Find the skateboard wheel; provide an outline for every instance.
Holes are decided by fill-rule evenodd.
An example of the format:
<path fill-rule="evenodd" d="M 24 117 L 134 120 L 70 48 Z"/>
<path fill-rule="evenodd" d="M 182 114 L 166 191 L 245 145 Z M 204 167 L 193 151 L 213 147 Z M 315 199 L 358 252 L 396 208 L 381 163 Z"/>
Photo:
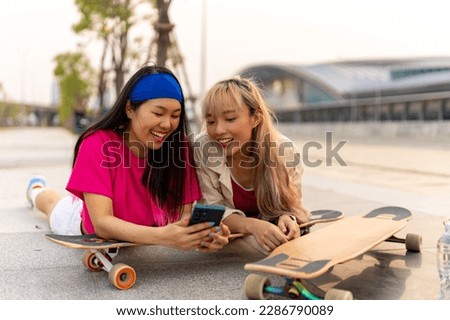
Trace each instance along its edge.
<path fill-rule="evenodd" d="M 334 288 L 327 291 L 324 298 L 326 300 L 353 300 L 353 294 L 349 291 L 345 290 L 335 289 Z"/>
<path fill-rule="evenodd" d="M 268 295 L 268 294 L 265 293 L 264 288 L 268 286 L 270 286 L 271 283 L 269 278 L 262 276 L 254 274 L 249 274 L 245 280 L 244 286 L 245 294 L 246 295 L 248 299 L 263 300 L 267 299 Z"/>
<path fill-rule="evenodd" d="M 412 234 L 408 233 L 406 236 L 405 241 L 406 248 L 408 251 L 415 252 L 421 252 L 422 238 L 422 236 L 417 234 Z"/>
<path fill-rule="evenodd" d="M 136 280 L 136 274 L 135 270 L 131 267 L 121 263 L 117 263 L 119 264 L 114 265 L 109 272 L 109 279 L 110 283 L 114 285 L 117 289 L 126 290 L 132 287 Z"/>
<path fill-rule="evenodd" d="M 422 237 L 421 235 L 408 233 L 405 238 L 398 238 L 394 235 L 387 239 L 386 241 L 398 243 L 404 243 L 407 250 L 407 251 L 414 252 L 421 252 L 422 241 Z"/>
<path fill-rule="evenodd" d="M 85 251 L 82 256 L 82 261 L 86 268 L 90 270 L 90 271 L 97 272 L 102 270 L 102 266 L 100 262 L 100 265 L 99 262 L 95 254 L 96 253 L 94 253 L 90 251 Z"/>

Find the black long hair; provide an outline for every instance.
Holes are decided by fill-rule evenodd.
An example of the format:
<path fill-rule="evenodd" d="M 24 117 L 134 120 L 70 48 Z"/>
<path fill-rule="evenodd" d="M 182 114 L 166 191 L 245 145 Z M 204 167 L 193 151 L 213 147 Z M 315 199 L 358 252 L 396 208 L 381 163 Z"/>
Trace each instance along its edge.
<path fill-rule="evenodd" d="M 186 172 L 185 168 L 193 163 L 192 149 L 192 145 L 189 134 L 189 126 L 186 115 L 184 95 L 182 94 L 180 121 L 178 126 L 174 132 L 168 136 L 160 149 L 155 150 L 149 149 L 146 167 L 141 181 L 148 189 L 154 200 L 156 200 L 159 206 L 169 213 L 169 218 L 177 218 L 180 213 L 180 209 L 182 205 L 185 188 Z M 125 108 L 129 99 L 130 92 L 139 79 L 147 74 L 166 73 L 171 75 L 179 82 L 173 73 L 165 67 L 152 65 L 153 66 L 145 66 L 138 70 L 128 81 L 121 90 L 117 99 L 111 109 L 97 122 L 80 135 L 74 149 L 74 156 L 73 165 L 74 165 L 82 142 L 85 138 L 94 132 L 100 130 L 113 130 L 123 137 L 130 120 L 127 116 Z M 130 101 L 131 107 L 135 110 L 146 101 Z"/>

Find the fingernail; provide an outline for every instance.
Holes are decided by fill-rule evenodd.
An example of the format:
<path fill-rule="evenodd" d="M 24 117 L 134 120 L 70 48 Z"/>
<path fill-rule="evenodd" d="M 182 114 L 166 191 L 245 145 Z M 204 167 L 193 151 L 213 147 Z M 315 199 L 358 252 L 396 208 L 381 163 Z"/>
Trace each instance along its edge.
<path fill-rule="evenodd" d="M 209 237 L 214 238 L 214 234 L 212 231 L 210 234 L 209 232 Z"/>
<path fill-rule="evenodd" d="M 221 232 L 221 227 L 220 226 L 216 226 L 215 228 L 217 233 L 218 231 L 218 233 Z"/>
<path fill-rule="evenodd" d="M 204 247 L 206 247 L 206 243 L 205 242 L 201 242 L 201 244 L 200 245 Z"/>

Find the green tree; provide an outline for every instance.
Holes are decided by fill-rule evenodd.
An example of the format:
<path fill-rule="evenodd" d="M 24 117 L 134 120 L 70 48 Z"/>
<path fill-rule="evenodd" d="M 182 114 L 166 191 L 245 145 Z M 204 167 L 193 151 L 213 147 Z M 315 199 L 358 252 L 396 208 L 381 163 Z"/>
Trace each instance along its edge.
<path fill-rule="evenodd" d="M 73 128 L 73 118 L 74 112 L 85 112 L 91 95 L 93 86 L 92 83 L 94 72 L 85 54 L 81 52 L 69 53 L 60 54 L 55 57 L 56 66 L 54 70 L 54 74 L 59 82 L 60 96 L 60 102 L 58 108 L 58 113 L 62 124 L 68 128 Z"/>
<path fill-rule="evenodd" d="M 97 75 L 97 92 L 99 107 L 99 113 L 106 111 L 105 99 L 105 93 L 110 82 L 115 91 L 117 97 L 124 84 L 125 77 L 130 69 L 147 61 L 152 61 L 159 65 L 167 65 L 168 60 L 172 63 L 174 71 L 178 66 L 184 68 L 182 56 L 179 52 L 176 41 L 171 34 L 174 25 L 170 22 L 168 11 L 172 0 L 74 0 L 80 14 L 80 20 L 73 27 L 74 33 L 88 35 L 88 40 L 101 41 L 102 47 Z M 141 37 L 131 38 L 130 30 L 139 23 L 148 24 L 152 17 L 154 33 L 150 46 L 144 46 L 148 52 L 146 61 L 142 51 L 143 43 L 149 43 Z M 150 14 L 142 15 L 147 10 Z"/>
<path fill-rule="evenodd" d="M 129 36 L 130 30 L 138 21 L 135 14 L 136 7 L 148 1 L 141 0 L 74 0 L 81 14 L 80 21 L 73 26 L 73 30 L 77 33 L 87 32 L 92 34 L 103 43 L 103 47 L 101 55 L 98 76 L 98 99 L 101 113 L 105 110 L 104 96 L 107 86 L 106 80 L 110 71 L 113 71 L 113 79 L 116 95 L 118 95 L 124 83 L 125 74 L 129 71 L 127 63 L 131 63 L 134 56 L 129 47 Z"/>

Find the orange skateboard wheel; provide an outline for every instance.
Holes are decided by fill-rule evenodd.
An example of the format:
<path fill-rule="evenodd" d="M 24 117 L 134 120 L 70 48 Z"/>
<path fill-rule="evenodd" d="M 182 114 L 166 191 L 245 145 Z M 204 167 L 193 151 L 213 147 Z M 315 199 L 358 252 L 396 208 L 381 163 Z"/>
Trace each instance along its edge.
<path fill-rule="evenodd" d="M 102 265 L 97 262 L 99 262 L 95 254 L 96 253 L 94 253 L 90 251 L 85 251 L 82 256 L 82 261 L 86 268 L 90 270 L 90 271 L 97 272 L 102 270 Z"/>
<path fill-rule="evenodd" d="M 136 274 L 135 270 L 131 267 L 127 265 L 122 263 L 117 263 L 119 264 L 114 265 L 109 272 L 109 279 L 110 283 L 114 285 L 117 289 L 126 290 L 132 287 L 136 280 Z"/>

